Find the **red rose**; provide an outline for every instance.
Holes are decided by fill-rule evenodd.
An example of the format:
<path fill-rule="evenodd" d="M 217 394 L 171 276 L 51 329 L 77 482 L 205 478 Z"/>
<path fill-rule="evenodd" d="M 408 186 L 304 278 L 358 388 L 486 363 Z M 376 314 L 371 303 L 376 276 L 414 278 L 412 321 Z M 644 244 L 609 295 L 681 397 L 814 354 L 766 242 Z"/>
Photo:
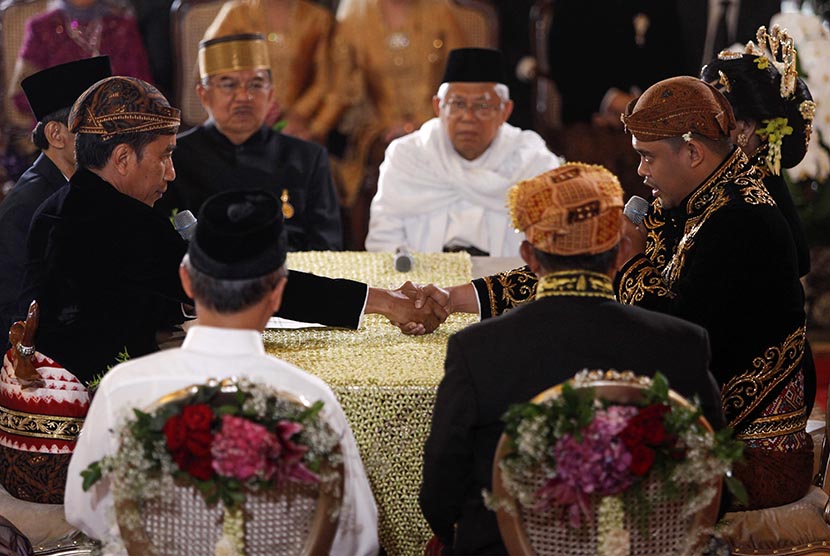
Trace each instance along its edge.
<path fill-rule="evenodd" d="M 186 450 L 195 456 L 199 457 L 203 457 L 210 454 L 213 437 L 209 431 L 192 430 L 187 433 L 184 445 Z"/>
<path fill-rule="evenodd" d="M 634 475 L 639 476 L 645 476 L 651 468 L 655 459 L 655 454 L 653 450 L 643 445 L 635 445 L 630 450 L 632 456 L 632 460 L 629 468 Z"/>
<path fill-rule="evenodd" d="M 184 470 L 195 478 L 202 480 L 207 480 L 211 479 L 213 475 L 212 460 L 209 455 L 205 457 L 193 457 Z"/>
<path fill-rule="evenodd" d="M 658 446 L 666 441 L 667 436 L 664 424 L 664 415 L 671 410 L 666 404 L 655 404 L 642 409 L 636 417 L 642 424 L 645 430 L 644 441 L 651 446 Z"/>
<path fill-rule="evenodd" d="M 185 426 L 180 415 L 176 415 L 169 418 L 163 427 L 163 432 L 166 438 L 166 442 L 168 447 L 171 452 L 175 452 L 183 446 L 185 440 L 186 432 Z"/>
<path fill-rule="evenodd" d="M 620 436 L 625 446 L 630 449 L 635 446 L 643 444 L 643 439 L 646 433 L 640 421 L 637 420 L 637 416 L 635 416 L 630 419 L 625 428 L 621 431 Z"/>
<path fill-rule="evenodd" d="M 195 404 L 186 406 L 182 409 L 182 418 L 186 427 L 190 430 L 209 430 L 213 417 L 213 411 L 207 404 Z"/>

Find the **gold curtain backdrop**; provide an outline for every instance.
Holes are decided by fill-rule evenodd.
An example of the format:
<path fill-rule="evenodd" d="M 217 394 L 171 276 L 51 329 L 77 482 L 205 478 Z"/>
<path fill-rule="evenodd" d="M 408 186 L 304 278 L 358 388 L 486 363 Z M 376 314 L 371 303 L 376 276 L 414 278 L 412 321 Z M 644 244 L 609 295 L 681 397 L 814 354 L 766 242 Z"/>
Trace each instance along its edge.
<path fill-rule="evenodd" d="M 390 556 L 407 555 L 420 556 L 432 534 L 419 509 L 418 492 L 421 480 L 423 446 L 428 433 L 437 385 L 442 378 L 447 339 L 453 333 L 478 320 L 478 315 L 453 315 L 433 334 L 415 337 L 404 335 L 381 315 L 367 315 L 357 331 L 331 328 L 271 329 L 264 331 L 266 351 L 324 379 L 334 390 L 350 422 L 378 505 L 380 542 Z M 296 252 L 288 255 L 288 267 L 321 275 L 359 280 L 374 286 L 396 288 L 406 280 L 445 286 L 463 283 L 471 280 L 472 264 L 468 253 L 413 254 L 416 262 L 411 272 L 403 273 L 394 270 L 394 255 L 389 253 L 347 252 Z"/>

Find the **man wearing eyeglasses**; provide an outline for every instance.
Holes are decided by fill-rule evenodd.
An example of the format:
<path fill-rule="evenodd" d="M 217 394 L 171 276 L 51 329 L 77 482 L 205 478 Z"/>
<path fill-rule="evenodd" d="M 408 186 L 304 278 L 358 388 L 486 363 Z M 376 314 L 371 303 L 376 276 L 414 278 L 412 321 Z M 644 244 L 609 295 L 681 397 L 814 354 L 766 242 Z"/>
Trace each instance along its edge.
<path fill-rule="evenodd" d="M 465 251 L 475 255 L 516 256 L 521 238 L 513 230 L 506 206 L 506 192 L 511 185 L 559 166 L 561 160 L 548 149 L 543 139 L 533 131 L 520 129 L 507 123 L 513 107 L 507 86 L 502 53 L 494 49 L 464 48 L 451 51 L 442 83 L 432 101 L 436 117 L 424 124 L 418 131 L 395 140 L 388 146 L 380 171 L 377 193 L 372 201 L 366 248 L 370 251 L 393 251 L 402 246 L 418 252 Z"/>
<path fill-rule="evenodd" d="M 174 159 L 177 177 L 156 207 L 169 217 L 173 211 L 191 210 L 195 215 L 209 196 L 224 190 L 257 187 L 271 192 L 281 199 L 289 250 L 341 250 L 343 245 L 340 213 L 326 150 L 320 145 L 282 134 L 266 125 L 274 96 L 265 37 L 260 34 L 236 34 L 203 41 L 199 45 L 200 82 L 197 86 L 198 96 L 209 117 L 206 122 L 180 135 Z"/>

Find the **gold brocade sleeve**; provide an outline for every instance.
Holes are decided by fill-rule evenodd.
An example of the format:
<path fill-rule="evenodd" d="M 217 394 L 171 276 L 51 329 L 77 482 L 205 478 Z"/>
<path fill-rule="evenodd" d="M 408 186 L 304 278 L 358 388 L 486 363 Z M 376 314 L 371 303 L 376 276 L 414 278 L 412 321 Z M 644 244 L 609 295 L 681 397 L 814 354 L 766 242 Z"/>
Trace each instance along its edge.
<path fill-rule="evenodd" d="M 631 259 L 621 270 L 615 280 L 615 294 L 620 302 L 626 304 L 646 305 L 649 298 L 656 300 L 665 299 L 671 299 L 674 295 L 670 290 L 658 269 L 654 267 L 650 260 L 644 255 L 640 254 Z"/>
<path fill-rule="evenodd" d="M 527 265 L 497 274 L 476 279 L 471 282 L 475 288 L 481 309 L 481 320 L 499 315 L 523 303 L 535 298 L 537 282 L 537 278 Z"/>

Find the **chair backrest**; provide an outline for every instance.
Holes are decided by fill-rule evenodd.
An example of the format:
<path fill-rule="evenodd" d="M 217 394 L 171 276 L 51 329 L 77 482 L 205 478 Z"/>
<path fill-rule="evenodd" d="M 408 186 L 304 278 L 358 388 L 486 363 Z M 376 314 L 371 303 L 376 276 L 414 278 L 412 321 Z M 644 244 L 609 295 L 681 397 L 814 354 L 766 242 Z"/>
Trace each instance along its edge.
<path fill-rule="evenodd" d="M 224 4 L 224 0 L 175 0 L 171 7 L 171 28 L 174 53 L 174 89 L 175 105 L 181 109 L 181 130 L 183 130 L 200 124 L 208 117 L 196 94 L 195 88 L 199 78 L 198 65 L 198 46 L 206 31 Z"/>
<path fill-rule="evenodd" d="M 343 472 L 338 443 L 328 459 L 324 460 L 319 474 L 322 482 L 314 483 L 297 482 L 289 479 L 255 491 L 246 488 L 243 510 L 245 555 L 297 554 L 308 555 L 329 553 L 335 534 L 343 487 Z M 117 518 L 125 546 L 129 554 L 184 556 L 212 555 L 223 534 L 223 524 L 230 516 L 221 503 L 209 503 L 193 483 L 177 480 L 165 487 L 161 496 L 140 500 L 130 499 L 114 491 Z M 229 404 L 243 390 L 234 378 L 220 382 L 210 381 L 208 387 L 219 386 L 220 390 L 212 402 L 203 402 L 201 396 L 194 403 L 210 403 L 213 408 Z M 268 401 L 263 403 L 294 407 L 299 413 L 310 407 L 292 395 L 259 385 L 265 392 Z M 152 413 L 172 404 L 180 404 L 204 385 L 194 385 L 163 397 L 147 410 Z M 151 472 L 147 481 L 162 480 Z"/>
<path fill-rule="evenodd" d="M 472 46 L 492 48 L 499 48 L 499 20 L 497 12 L 493 5 L 488 0 L 451 0 L 449 4 L 459 25 L 465 32 Z"/>
<path fill-rule="evenodd" d="M 9 105 L 7 95 L 14 72 L 16 60 L 23 41 L 26 19 L 46 9 L 48 0 L 5 0 L 0 6 L 0 35 L 2 35 L 2 65 L 0 69 L 0 84 L 2 88 L 2 94 L 0 94 L 3 104 L 2 116 L 0 118 L 4 123 L 10 120 L 9 112 L 15 108 Z"/>
<path fill-rule="evenodd" d="M 588 498 L 592 510 L 590 516 L 583 518 L 580 528 L 569 523 L 567 508 L 556 505 L 543 511 L 521 503 L 509 492 L 502 462 L 514 451 L 506 432 L 499 442 L 493 464 L 493 493 L 496 499 L 503 501 L 497 505 L 497 521 L 502 538 L 510 555 L 528 555 L 586 556 L 597 554 L 599 541 L 598 525 L 601 497 L 595 494 Z M 630 554 L 634 556 L 666 556 L 689 553 L 690 547 L 699 550 L 703 541 L 699 533 L 711 529 L 716 521 L 722 485 L 722 478 L 713 479 L 707 487 L 714 487 L 715 495 L 705 508 L 687 517 L 684 501 L 693 494 L 694 486 L 678 485 L 680 496 L 668 498 L 659 479 L 654 473 L 649 473 L 638 487 L 638 494 L 647 501 L 648 513 L 644 522 L 626 512 L 623 522 L 630 539 Z M 623 405 L 629 405 L 643 401 L 648 379 L 631 374 L 612 371 L 584 371 L 568 382 L 576 389 L 592 388 L 596 399 Z M 536 493 L 550 480 L 550 470 L 534 470 L 519 479 L 528 491 Z M 538 394 L 531 402 L 537 404 L 562 396 L 563 383 Z M 669 391 L 669 404 L 691 409 L 689 402 L 675 392 Z M 705 431 L 713 432 L 705 417 L 700 415 L 699 422 Z"/>
<path fill-rule="evenodd" d="M 536 74 L 533 80 L 532 89 L 533 115 L 533 126 L 545 139 L 562 126 L 561 113 L 561 98 L 555 83 L 551 78 L 551 62 L 549 58 L 548 39 L 554 14 L 554 0 L 537 0 L 531 8 L 529 18 L 531 43 L 531 56 L 537 60 Z"/>

